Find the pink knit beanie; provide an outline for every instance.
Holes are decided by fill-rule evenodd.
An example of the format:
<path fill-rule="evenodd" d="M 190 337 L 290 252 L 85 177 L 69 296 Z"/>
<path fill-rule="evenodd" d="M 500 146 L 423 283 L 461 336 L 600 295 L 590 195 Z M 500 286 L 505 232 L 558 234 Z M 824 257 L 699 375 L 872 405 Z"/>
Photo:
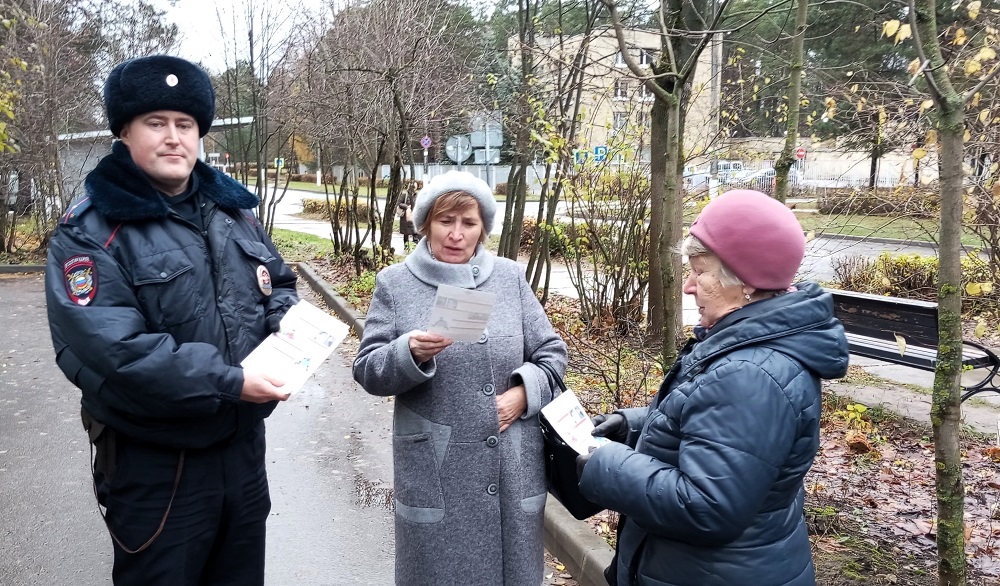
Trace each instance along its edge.
<path fill-rule="evenodd" d="M 696 237 L 710 250 L 738 277 L 747 285 L 762 290 L 781 290 L 789 287 L 804 257 L 806 240 L 802 228 L 793 212 L 782 203 L 760 192 L 751 190 L 733 190 L 725 193 L 709 202 L 690 227 L 690 234 Z"/>

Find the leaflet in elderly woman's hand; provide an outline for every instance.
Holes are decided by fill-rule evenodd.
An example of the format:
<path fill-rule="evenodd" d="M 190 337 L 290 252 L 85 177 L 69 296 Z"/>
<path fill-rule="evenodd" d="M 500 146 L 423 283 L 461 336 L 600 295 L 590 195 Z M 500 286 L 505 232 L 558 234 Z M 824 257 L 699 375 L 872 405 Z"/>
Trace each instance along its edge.
<path fill-rule="evenodd" d="M 593 449 L 609 443 L 609 439 L 590 435 L 594 428 L 591 418 L 587 415 L 578 399 L 571 389 L 562 393 L 541 409 L 541 413 L 549 423 L 552 428 L 564 442 L 580 454 L 586 454 Z"/>
<path fill-rule="evenodd" d="M 495 294 L 451 286 L 442 284 L 438 286 L 437 292 L 428 322 L 427 332 L 443 335 L 453 341 L 470 342 L 478 342 L 485 330 L 496 301 Z"/>

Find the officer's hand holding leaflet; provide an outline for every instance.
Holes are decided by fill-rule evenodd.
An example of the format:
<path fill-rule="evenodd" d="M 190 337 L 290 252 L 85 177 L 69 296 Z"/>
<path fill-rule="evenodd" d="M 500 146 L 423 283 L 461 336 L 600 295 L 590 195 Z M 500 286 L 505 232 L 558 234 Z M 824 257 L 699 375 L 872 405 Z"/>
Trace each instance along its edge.
<path fill-rule="evenodd" d="M 291 393 L 283 390 L 284 381 L 279 377 L 267 374 L 259 373 L 248 370 L 244 370 L 244 381 L 240 400 L 256 403 L 265 403 L 276 400 L 281 401 L 285 401 L 290 397 Z"/>

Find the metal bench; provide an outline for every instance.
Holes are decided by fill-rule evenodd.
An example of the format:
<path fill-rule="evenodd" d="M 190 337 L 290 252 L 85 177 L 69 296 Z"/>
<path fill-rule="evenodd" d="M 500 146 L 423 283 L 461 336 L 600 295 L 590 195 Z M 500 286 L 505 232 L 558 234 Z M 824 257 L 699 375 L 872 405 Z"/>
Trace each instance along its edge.
<path fill-rule="evenodd" d="M 928 371 L 934 371 L 937 357 L 938 339 L 938 312 L 936 303 L 831 289 L 826 289 L 833 296 L 834 314 L 844 325 L 851 353 Z M 1000 392 L 994 381 L 1000 369 L 1000 358 L 987 347 L 968 341 L 963 341 L 962 365 L 972 369 L 985 369 L 989 372 L 981 381 L 969 386 L 963 386 L 962 401 L 982 392 Z M 901 354 L 896 335 L 905 339 L 905 351 Z"/>

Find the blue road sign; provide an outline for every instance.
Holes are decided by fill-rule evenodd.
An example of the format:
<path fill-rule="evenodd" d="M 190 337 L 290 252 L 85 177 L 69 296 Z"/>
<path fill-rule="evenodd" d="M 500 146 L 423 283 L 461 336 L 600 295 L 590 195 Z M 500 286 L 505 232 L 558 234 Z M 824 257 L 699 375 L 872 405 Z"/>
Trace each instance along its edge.
<path fill-rule="evenodd" d="M 603 145 L 593 147 L 594 161 L 597 162 L 602 162 L 607 159 L 608 147 Z"/>
<path fill-rule="evenodd" d="M 580 165 L 585 164 L 590 154 L 587 150 L 580 149 L 574 151 L 574 162 Z"/>

